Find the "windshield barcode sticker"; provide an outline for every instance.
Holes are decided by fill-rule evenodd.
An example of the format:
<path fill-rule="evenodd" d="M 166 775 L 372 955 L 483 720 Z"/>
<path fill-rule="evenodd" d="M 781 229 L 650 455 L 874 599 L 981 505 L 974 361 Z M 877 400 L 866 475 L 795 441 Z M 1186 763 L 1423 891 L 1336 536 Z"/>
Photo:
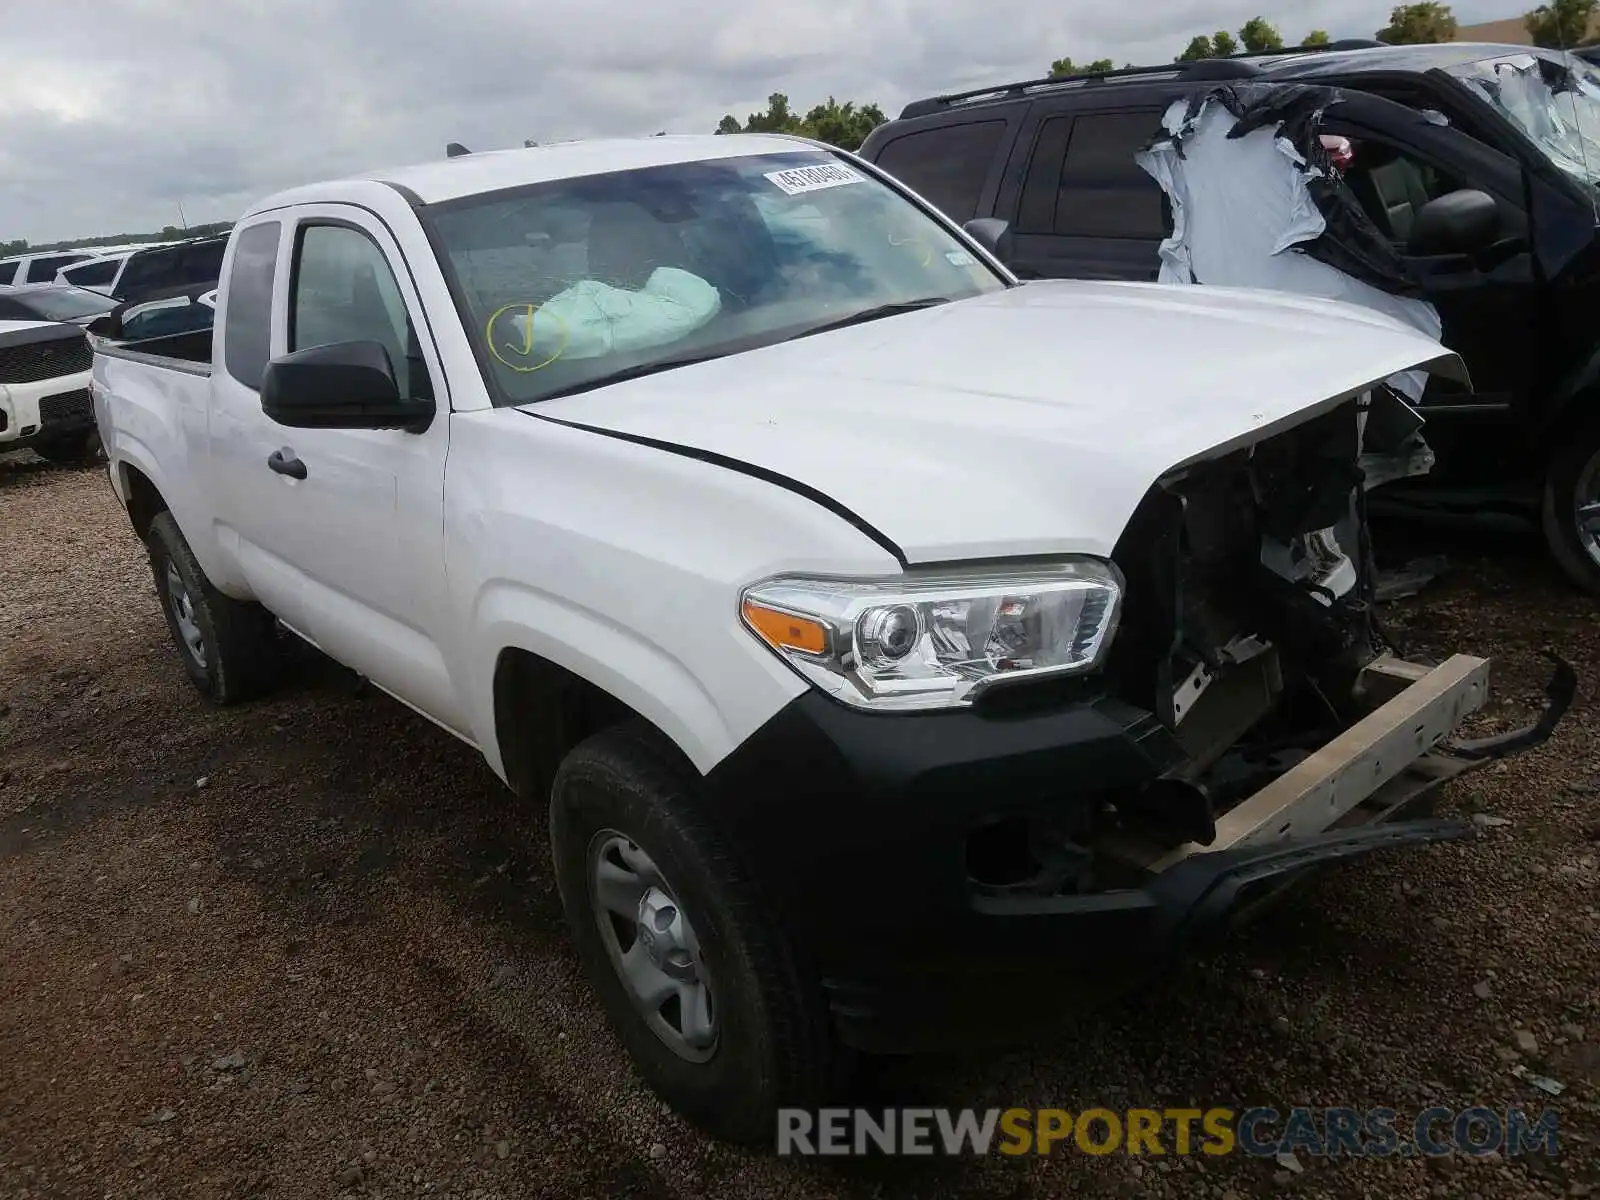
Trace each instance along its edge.
<path fill-rule="evenodd" d="M 847 166 L 840 164 L 824 164 L 783 170 L 765 173 L 765 177 L 786 194 L 792 196 L 833 187 L 866 182 L 866 177 Z"/>

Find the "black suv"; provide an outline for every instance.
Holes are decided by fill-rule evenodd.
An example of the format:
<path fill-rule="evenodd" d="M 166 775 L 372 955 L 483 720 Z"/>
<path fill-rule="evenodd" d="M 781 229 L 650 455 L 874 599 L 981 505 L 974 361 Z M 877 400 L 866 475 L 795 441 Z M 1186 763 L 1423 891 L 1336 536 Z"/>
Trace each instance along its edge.
<path fill-rule="evenodd" d="M 1344 136 L 1361 149 L 1339 185 L 1353 212 L 1390 246 L 1411 288 L 1439 310 L 1445 343 L 1467 362 L 1474 390 L 1436 382 L 1420 400 L 1438 462 L 1426 479 L 1393 483 L 1374 496 L 1374 507 L 1541 528 L 1560 564 L 1575 581 L 1600 594 L 1600 329 L 1593 318 L 1600 295 L 1600 71 L 1575 56 L 1525 47 L 1465 44 L 1388 47 L 1368 42 L 1317 51 L 1231 58 L 1021 83 L 918 101 L 870 135 L 859 154 L 916 190 L 998 250 L 1021 278 L 1157 279 L 1159 245 L 1172 233 L 1171 209 L 1161 188 L 1134 160 L 1160 133 L 1168 106 L 1235 86 L 1327 89 L 1316 135 Z"/>
<path fill-rule="evenodd" d="M 220 279 L 221 267 L 228 239 L 226 234 L 140 250 L 129 257 L 111 294 L 116 301 L 123 302 L 139 299 L 159 290 L 204 285 L 216 286 Z"/>

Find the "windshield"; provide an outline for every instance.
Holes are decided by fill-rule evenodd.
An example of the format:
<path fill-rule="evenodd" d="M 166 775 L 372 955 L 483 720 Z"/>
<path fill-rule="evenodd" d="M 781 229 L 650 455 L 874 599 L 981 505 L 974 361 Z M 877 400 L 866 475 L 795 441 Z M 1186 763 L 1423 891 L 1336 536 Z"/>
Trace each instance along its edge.
<path fill-rule="evenodd" d="M 1573 56 L 1549 57 L 1523 52 L 1501 58 L 1466 63 L 1450 69 L 1450 73 L 1470 87 L 1527 135 L 1551 162 L 1569 174 L 1591 184 L 1600 183 L 1600 71 Z"/>
<path fill-rule="evenodd" d="M 464 321 L 492 366 L 491 392 L 497 404 L 524 404 L 681 364 L 756 348 L 836 325 L 999 290 L 1008 285 L 933 219 L 897 192 L 823 150 L 807 150 L 660 166 L 565 180 L 440 205 L 429 210 L 462 304 Z"/>
<path fill-rule="evenodd" d="M 59 286 L 15 297 L 46 320 L 71 321 L 108 312 L 115 304 L 109 297 L 84 289 L 67 286 Z"/>

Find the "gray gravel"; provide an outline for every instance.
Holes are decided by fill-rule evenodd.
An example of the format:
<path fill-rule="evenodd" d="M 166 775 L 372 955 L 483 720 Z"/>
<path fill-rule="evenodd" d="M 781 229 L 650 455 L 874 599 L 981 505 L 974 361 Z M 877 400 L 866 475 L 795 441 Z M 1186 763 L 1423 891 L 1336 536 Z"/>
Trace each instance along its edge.
<path fill-rule="evenodd" d="M 1497 658 L 1496 700 L 1477 731 L 1521 723 L 1540 699 L 1548 644 L 1574 661 L 1583 683 L 1578 706 L 1549 746 L 1453 784 L 1443 808 L 1490 817 L 1473 840 L 1385 858 L 1317 881 L 1236 939 L 1227 951 L 1028 1052 L 878 1063 L 861 1086 L 871 1103 L 1064 1107 L 1212 1104 L 1552 1107 L 1562 1121 L 1563 1153 L 1552 1161 L 1314 1163 L 1109 1158 L 812 1164 L 769 1160 L 710 1144 L 669 1114 L 634 1078 L 581 983 L 561 925 L 538 818 L 517 805 L 466 747 L 308 654 L 274 699 L 237 711 L 207 709 L 181 676 L 142 558 L 100 470 L 57 470 L 16 455 L 0 464 L 0 1196 L 99 1196 L 770 1196 L 1311 1196 L 1580 1197 L 1600 1182 L 1600 713 L 1600 609 L 1565 590 L 1532 547 L 1457 551 L 1455 571 L 1390 616 L 1415 653 L 1484 652 Z M 1515 1068 L 1565 1084 L 1559 1099 L 1539 1093 Z"/>

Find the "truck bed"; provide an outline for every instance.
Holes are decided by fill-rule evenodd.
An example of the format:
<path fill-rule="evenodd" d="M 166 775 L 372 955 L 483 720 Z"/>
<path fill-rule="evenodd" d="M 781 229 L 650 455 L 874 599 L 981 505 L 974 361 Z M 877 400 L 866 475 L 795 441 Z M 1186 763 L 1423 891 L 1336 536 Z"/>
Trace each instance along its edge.
<path fill-rule="evenodd" d="M 96 354 L 201 376 L 209 376 L 211 372 L 213 331 L 207 329 L 130 342 L 101 342 L 95 346 Z"/>

